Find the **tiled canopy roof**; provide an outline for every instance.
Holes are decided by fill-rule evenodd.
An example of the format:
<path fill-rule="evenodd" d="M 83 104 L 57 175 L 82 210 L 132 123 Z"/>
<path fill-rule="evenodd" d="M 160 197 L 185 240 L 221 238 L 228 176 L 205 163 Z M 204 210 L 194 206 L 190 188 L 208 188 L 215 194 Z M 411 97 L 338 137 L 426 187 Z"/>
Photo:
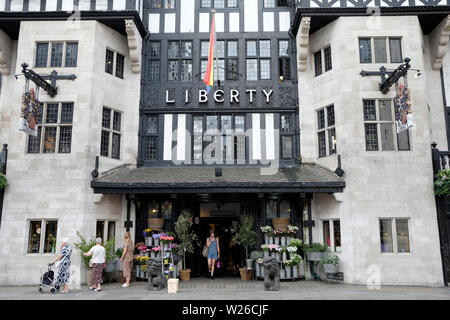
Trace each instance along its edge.
<path fill-rule="evenodd" d="M 333 172 L 314 164 L 303 164 L 299 167 L 275 170 L 275 172 L 267 172 L 258 167 L 223 167 L 222 176 L 216 177 L 214 167 L 143 167 L 139 168 L 123 167 L 112 170 L 93 180 L 91 184 L 95 193 L 130 193 L 185 192 L 189 193 L 196 192 L 303 192 L 341 192 L 345 185 L 344 181 Z"/>

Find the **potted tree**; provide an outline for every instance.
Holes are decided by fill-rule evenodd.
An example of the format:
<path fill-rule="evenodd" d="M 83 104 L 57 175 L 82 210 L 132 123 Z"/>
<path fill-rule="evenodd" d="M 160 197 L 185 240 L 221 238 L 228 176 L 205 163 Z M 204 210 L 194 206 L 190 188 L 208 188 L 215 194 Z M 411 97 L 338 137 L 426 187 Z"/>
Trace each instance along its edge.
<path fill-rule="evenodd" d="M 177 251 L 180 256 L 183 256 L 183 261 L 182 259 L 183 266 L 182 270 L 179 270 L 180 277 L 182 281 L 189 281 L 190 277 L 191 269 L 186 269 L 186 253 L 194 253 L 194 242 L 198 243 L 198 239 L 196 234 L 192 230 L 192 217 L 189 211 L 183 210 L 180 214 L 175 224 L 175 231 L 177 236 L 179 240 L 178 250 Z"/>
<path fill-rule="evenodd" d="M 324 267 L 323 268 L 325 273 L 337 273 L 338 271 L 338 265 L 340 260 L 338 256 L 336 255 L 327 255 L 327 256 L 322 259 L 321 259 L 319 264 Z"/>
<path fill-rule="evenodd" d="M 324 256 L 325 252 L 329 251 L 328 250 L 328 246 L 320 244 L 321 243 L 312 243 L 309 245 L 304 245 L 304 250 L 306 254 L 308 260 L 314 262 L 319 262 Z"/>
<path fill-rule="evenodd" d="M 298 278 L 298 277 L 299 269 L 298 271 L 299 266 L 302 262 L 303 260 L 301 256 L 295 253 L 291 259 L 292 263 L 292 275 L 294 279 Z"/>
<path fill-rule="evenodd" d="M 256 244 L 256 234 L 253 230 L 253 218 L 249 216 L 244 215 L 240 217 L 239 225 L 235 225 L 235 232 L 232 238 L 232 244 L 237 244 L 245 247 L 246 252 L 247 266 L 247 270 L 244 268 L 240 268 L 241 278 L 243 280 L 250 280 L 251 276 L 251 271 L 252 259 L 248 259 L 248 248 Z"/>

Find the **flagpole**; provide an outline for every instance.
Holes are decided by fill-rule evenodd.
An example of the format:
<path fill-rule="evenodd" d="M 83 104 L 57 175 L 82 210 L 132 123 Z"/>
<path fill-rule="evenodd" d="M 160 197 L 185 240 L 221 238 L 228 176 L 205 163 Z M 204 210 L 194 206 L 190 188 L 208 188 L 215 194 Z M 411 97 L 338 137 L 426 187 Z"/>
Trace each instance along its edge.
<path fill-rule="evenodd" d="M 218 85 L 220 80 L 219 75 L 219 64 L 217 51 L 218 49 L 217 45 L 216 32 L 215 15 L 216 11 L 214 7 L 211 12 L 212 12 L 214 25 L 214 47 L 217 49 L 213 51 L 216 57 L 216 66 L 217 80 Z"/>

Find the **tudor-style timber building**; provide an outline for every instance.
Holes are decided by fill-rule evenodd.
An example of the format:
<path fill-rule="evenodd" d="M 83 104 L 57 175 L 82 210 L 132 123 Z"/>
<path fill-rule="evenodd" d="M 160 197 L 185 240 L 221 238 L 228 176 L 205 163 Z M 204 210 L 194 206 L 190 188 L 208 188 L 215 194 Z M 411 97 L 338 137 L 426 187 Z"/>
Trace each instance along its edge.
<path fill-rule="evenodd" d="M 261 226 L 270 225 L 274 217 L 286 217 L 300 229 L 297 235 L 306 243 L 317 242 L 329 245 L 332 253 L 338 255 L 345 283 L 377 285 L 414 285 L 443 286 L 450 276 L 449 237 L 450 224 L 444 200 L 433 196 L 433 174 L 446 164 L 438 161 L 450 154 L 449 112 L 446 97 L 450 97 L 450 57 L 448 53 L 450 26 L 450 1 L 318 0 L 295 1 L 259 0 L 0 0 L 0 143 L 8 144 L 0 156 L 9 184 L 0 194 L 0 270 L 0 284 L 32 284 L 39 279 L 40 267 L 53 260 L 61 239 L 67 236 L 74 244 L 77 230 L 86 237 L 118 238 L 116 246 L 122 246 L 123 233 L 129 229 L 138 243 L 149 218 L 164 218 L 164 230 L 172 230 L 181 210 L 189 210 L 196 218 L 195 229 L 203 243 L 209 230 L 214 229 L 224 241 L 229 237 L 231 223 L 246 213 L 254 217 L 259 246 L 262 242 Z M 38 74 L 76 75 L 76 80 L 56 80 L 57 94 L 53 98 L 41 89 L 38 138 L 18 130 L 25 78 L 21 74 L 24 61 Z M 404 63 L 406 57 L 411 58 L 407 81 L 411 96 L 414 126 L 399 134 L 395 133 L 394 85 L 385 94 L 379 90 L 381 75 L 373 75 L 383 66 L 392 71 Z M 207 65 L 212 12 L 215 8 L 216 49 L 216 82 L 208 95 L 203 80 Z M 73 255 L 73 284 L 85 283 L 86 273 L 76 250 Z M 188 260 L 194 276 L 203 273 L 206 264 L 198 249 Z M 311 279 L 309 264 L 301 270 L 306 279 Z"/>

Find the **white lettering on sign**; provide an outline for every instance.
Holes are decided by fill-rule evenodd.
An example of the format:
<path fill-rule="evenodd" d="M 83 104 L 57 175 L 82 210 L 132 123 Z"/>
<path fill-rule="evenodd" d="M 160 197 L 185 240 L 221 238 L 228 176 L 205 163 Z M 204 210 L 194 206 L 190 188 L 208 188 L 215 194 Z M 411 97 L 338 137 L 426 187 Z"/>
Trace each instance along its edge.
<path fill-rule="evenodd" d="M 239 91 L 237 90 L 231 90 L 230 93 L 230 103 L 236 102 L 234 103 L 239 103 Z"/>
<path fill-rule="evenodd" d="M 205 90 L 199 90 L 199 103 L 206 103 L 208 100 L 207 91 Z"/>
<path fill-rule="evenodd" d="M 223 103 L 224 101 L 224 91 L 222 90 L 217 90 L 216 92 L 215 90 L 214 96 L 214 100 L 219 103 Z"/>
<path fill-rule="evenodd" d="M 270 96 L 272 95 L 273 91 L 274 90 L 271 90 L 268 92 L 267 93 L 265 89 L 263 89 L 263 92 L 266 97 L 266 102 L 269 103 L 270 101 Z"/>
<path fill-rule="evenodd" d="M 247 89 L 246 92 L 249 93 L 250 93 L 250 103 L 253 103 L 253 98 L 255 93 L 256 95 L 256 90 L 254 89 Z"/>
<path fill-rule="evenodd" d="M 171 103 L 175 103 L 175 99 L 170 100 L 169 95 L 169 90 L 166 90 L 166 102 L 167 104 Z"/>
<path fill-rule="evenodd" d="M 225 100 L 225 93 L 223 89 L 218 89 L 211 93 L 213 98 L 215 102 L 219 103 L 223 103 Z M 230 89 L 230 103 L 240 103 L 240 92 L 235 89 Z M 207 103 L 209 99 L 209 95 L 206 90 L 198 90 L 198 103 Z M 249 94 L 249 103 L 255 103 L 256 101 L 257 89 L 246 89 L 245 93 Z M 263 89 L 262 93 L 265 98 L 266 103 L 269 103 L 273 95 L 273 90 L 269 90 Z M 174 97 L 170 97 L 170 91 L 166 89 L 166 104 L 172 104 L 176 102 Z M 191 98 L 190 97 L 189 90 L 185 90 L 184 95 L 184 103 L 188 104 Z"/>

